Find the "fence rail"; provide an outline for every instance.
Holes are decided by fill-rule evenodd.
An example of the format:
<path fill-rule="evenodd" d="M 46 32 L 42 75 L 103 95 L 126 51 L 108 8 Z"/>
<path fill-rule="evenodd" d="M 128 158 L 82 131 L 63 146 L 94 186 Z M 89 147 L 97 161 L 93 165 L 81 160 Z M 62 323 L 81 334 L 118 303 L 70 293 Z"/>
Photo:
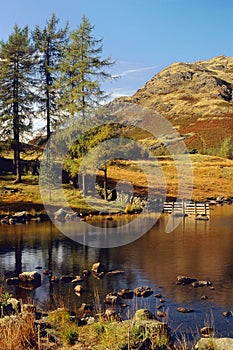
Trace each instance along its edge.
<path fill-rule="evenodd" d="M 178 201 L 180 202 L 165 202 L 164 205 L 164 212 L 170 214 L 186 216 L 187 215 L 194 215 L 197 217 L 209 218 L 210 216 L 210 210 L 209 205 L 208 203 L 194 202 Z"/>

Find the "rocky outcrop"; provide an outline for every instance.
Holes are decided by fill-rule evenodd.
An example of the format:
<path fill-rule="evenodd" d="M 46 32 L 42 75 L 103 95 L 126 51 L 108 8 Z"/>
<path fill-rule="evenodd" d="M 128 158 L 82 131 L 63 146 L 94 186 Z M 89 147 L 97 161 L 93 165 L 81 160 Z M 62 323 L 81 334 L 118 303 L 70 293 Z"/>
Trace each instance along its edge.
<path fill-rule="evenodd" d="M 115 101 L 120 102 L 135 103 L 151 109 L 169 120 L 184 138 L 186 143 L 190 150 L 196 150 L 203 152 L 206 147 L 215 148 L 220 146 L 225 138 L 233 138 L 233 105 L 232 101 L 233 79 L 233 57 L 219 56 L 206 61 L 199 61 L 191 63 L 178 62 L 173 64 L 159 72 L 131 97 L 121 97 Z"/>

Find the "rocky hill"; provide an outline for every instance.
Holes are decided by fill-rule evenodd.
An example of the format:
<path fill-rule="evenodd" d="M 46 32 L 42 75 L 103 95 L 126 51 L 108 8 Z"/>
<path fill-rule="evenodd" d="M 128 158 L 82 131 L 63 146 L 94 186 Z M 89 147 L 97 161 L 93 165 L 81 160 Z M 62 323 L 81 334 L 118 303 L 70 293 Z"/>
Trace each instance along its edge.
<path fill-rule="evenodd" d="M 214 154 L 217 149 L 219 149 L 225 140 L 233 139 L 233 58 L 224 56 L 219 56 L 206 61 L 199 61 L 192 63 L 175 63 L 158 73 L 131 97 L 122 97 L 117 100 L 139 104 L 158 112 L 169 120 L 185 138 L 187 146 L 191 149 L 197 149 L 201 152 Z"/>

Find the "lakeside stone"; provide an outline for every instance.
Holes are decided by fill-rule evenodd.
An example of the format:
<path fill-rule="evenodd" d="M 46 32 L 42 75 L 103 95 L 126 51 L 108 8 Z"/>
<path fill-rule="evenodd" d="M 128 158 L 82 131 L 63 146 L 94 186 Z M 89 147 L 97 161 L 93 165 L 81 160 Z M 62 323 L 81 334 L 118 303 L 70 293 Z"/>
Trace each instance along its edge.
<path fill-rule="evenodd" d="M 6 279 L 6 284 L 9 285 L 16 285 L 20 283 L 20 279 L 17 277 L 11 277 Z"/>
<path fill-rule="evenodd" d="M 196 281 L 192 283 L 192 285 L 194 288 L 206 286 L 211 286 L 212 284 L 212 282 L 208 281 Z"/>
<path fill-rule="evenodd" d="M 144 297 L 144 298 L 148 297 L 153 294 L 153 291 L 151 287 L 145 286 L 141 286 L 143 287 L 138 287 L 134 289 L 134 293 L 136 297 Z"/>
<path fill-rule="evenodd" d="M 105 274 L 108 276 L 113 276 L 121 274 L 124 274 L 124 271 L 122 270 L 111 270 L 113 271 L 109 271 Z"/>
<path fill-rule="evenodd" d="M 57 210 L 54 214 L 54 220 L 59 221 L 64 221 L 65 219 L 66 213 L 63 208 L 61 208 Z"/>
<path fill-rule="evenodd" d="M 9 298 L 5 304 L 1 305 L 1 315 L 7 316 L 5 315 L 11 316 L 9 315 L 19 314 L 21 311 L 21 305 L 18 299 L 14 298 Z"/>
<path fill-rule="evenodd" d="M 170 328 L 167 324 L 156 319 L 154 314 L 152 313 L 147 309 L 140 309 L 138 310 L 137 310 L 133 318 L 133 329 L 143 334 L 150 334 L 152 338 L 155 337 L 165 336 L 170 346 L 173 344 L 173 340 L 170 333 Z"/>
<path fill-rule="evenodd" d="M 178 284 L 185 285 L 190 284 L 197 281 L 197 279 L 196 278 L 186 277 L 188 276 L 184 276 L 180 275 L 182 276 L 177 276 L 177 279 L 176 284 L 180 285 Z"/>
<path fill-rule="evenodd" d="M 205 350 L 209 349 L 220 350 L 233 350 L 233 339 L 231 338 L 211 338 L 205 339 L 207 338 L 201 338 L 197 343 L 195 346 L 195 349 L 198 350 Z"/>
<path fill-rule="evenodd" d="M 208 327 L 206 326 L 200 329 L 200 331 L 201 335 L 206 338 L 208 337 L 208 338 L 214 335 L 214 328 L 212 327 Z"/>
<path fill-rule="evenodd" d="M 76 295 L 80 295 L 83 291 L 83 286 L 81 285 L 77 285 L 74 287 L 74 291 Z"/>
<path fill-rule="evenodd" d="M 118 291 L 118 296 L 124 299 L 132 299 L 134 296 L 134 291 L 127 288 L 126 289 L 122 289 L 119 293 Z"/>
<path fill-rule="evenodd" d="M 41 276 L 37 271 L 34 271 L 30 272 L 24 272 L 20 274 L 19 273 L 19 278 L 21 282 L 29 282 L 34 284 L 34 283 L 39 285 L 40 283 L 41 285 Z"/>
<path fill-rule="evenodd" d="M 194 312 L 192 311 L 194 310 L 183 307 L 178 307 L 177 310 L 178 312 L 185 313 L 189 313 Z"/>
<path fill-rule="evenodd" d="M 99 262 L 93 264 L 91 269 L 94 273 L 99 274 L 104 273 L 104 274 L 106 273 L 106 269 L 105 265 Z"/>
<path fill-rule="evenodd" d="M 114 305 L 119 301 L 119 297 L 117 293 L 113 292 L 112 293 L 108 293 L 105 297 L 105 301 L 104 299 L 105 304 L 110 305 Z"/>
<path fill-rule="evenodd" d="M 74 281 L 75 277 L 76 276 L 66 275 L 62 275 L 60 278 L 61 281 L 65 283 L 69 283 L 72 282 L 73 279 Z"/>
<path fill-rule="evenodd" d="M 141 309 L 137 310 L 133 318 L 133 321 L 155 320 L 155 316 L 150 310 L 146 309 Z"/>

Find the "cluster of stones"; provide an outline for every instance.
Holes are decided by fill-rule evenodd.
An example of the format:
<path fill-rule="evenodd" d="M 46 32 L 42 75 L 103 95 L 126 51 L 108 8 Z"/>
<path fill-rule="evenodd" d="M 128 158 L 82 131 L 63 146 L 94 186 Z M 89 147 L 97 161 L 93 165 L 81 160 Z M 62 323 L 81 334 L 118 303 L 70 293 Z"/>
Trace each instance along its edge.
<path fill-rule="evenodd" d="M 210 290 L 215 290 L 215 287 L 214 287 L 212 282 L 211 281 L 203 280 L 197 280 L 196 278 L 192 278 L 187 276 L 184 276 L 180 275 L 182 276 L 177 276 L 176 284 L 179 285 L 190 285 L 190 283 L 193 287 L 194 288 L 205 287 L 209 287 Z M 194 310 L 186 308 L 187 307 L 179 307 L 178 306 L 177 311 L 184 313 L 189 313 L 194 311 Z M 225 311 L 221 314 L 225 317 L 233 316 L 233 312 L 231 311 Z M 201 300 L 207 300 L 209 296 L 205 295 L 201 295 Z"/>
<path fill-rule="evenodd" d="M 26 211 L 23 211 L 19 212 L 14 213 L 16 214 L 10 215 L 1 215 L 0 218 L 0 223 L 3 224 L 11 225 L 20 224 L 26 224 L 27 222 L 34 221 L 44 221 L 48 219 L 48 216 L 45 214 L 38 214 L 34 215 L 30 214 L 27 214 Z"/>

